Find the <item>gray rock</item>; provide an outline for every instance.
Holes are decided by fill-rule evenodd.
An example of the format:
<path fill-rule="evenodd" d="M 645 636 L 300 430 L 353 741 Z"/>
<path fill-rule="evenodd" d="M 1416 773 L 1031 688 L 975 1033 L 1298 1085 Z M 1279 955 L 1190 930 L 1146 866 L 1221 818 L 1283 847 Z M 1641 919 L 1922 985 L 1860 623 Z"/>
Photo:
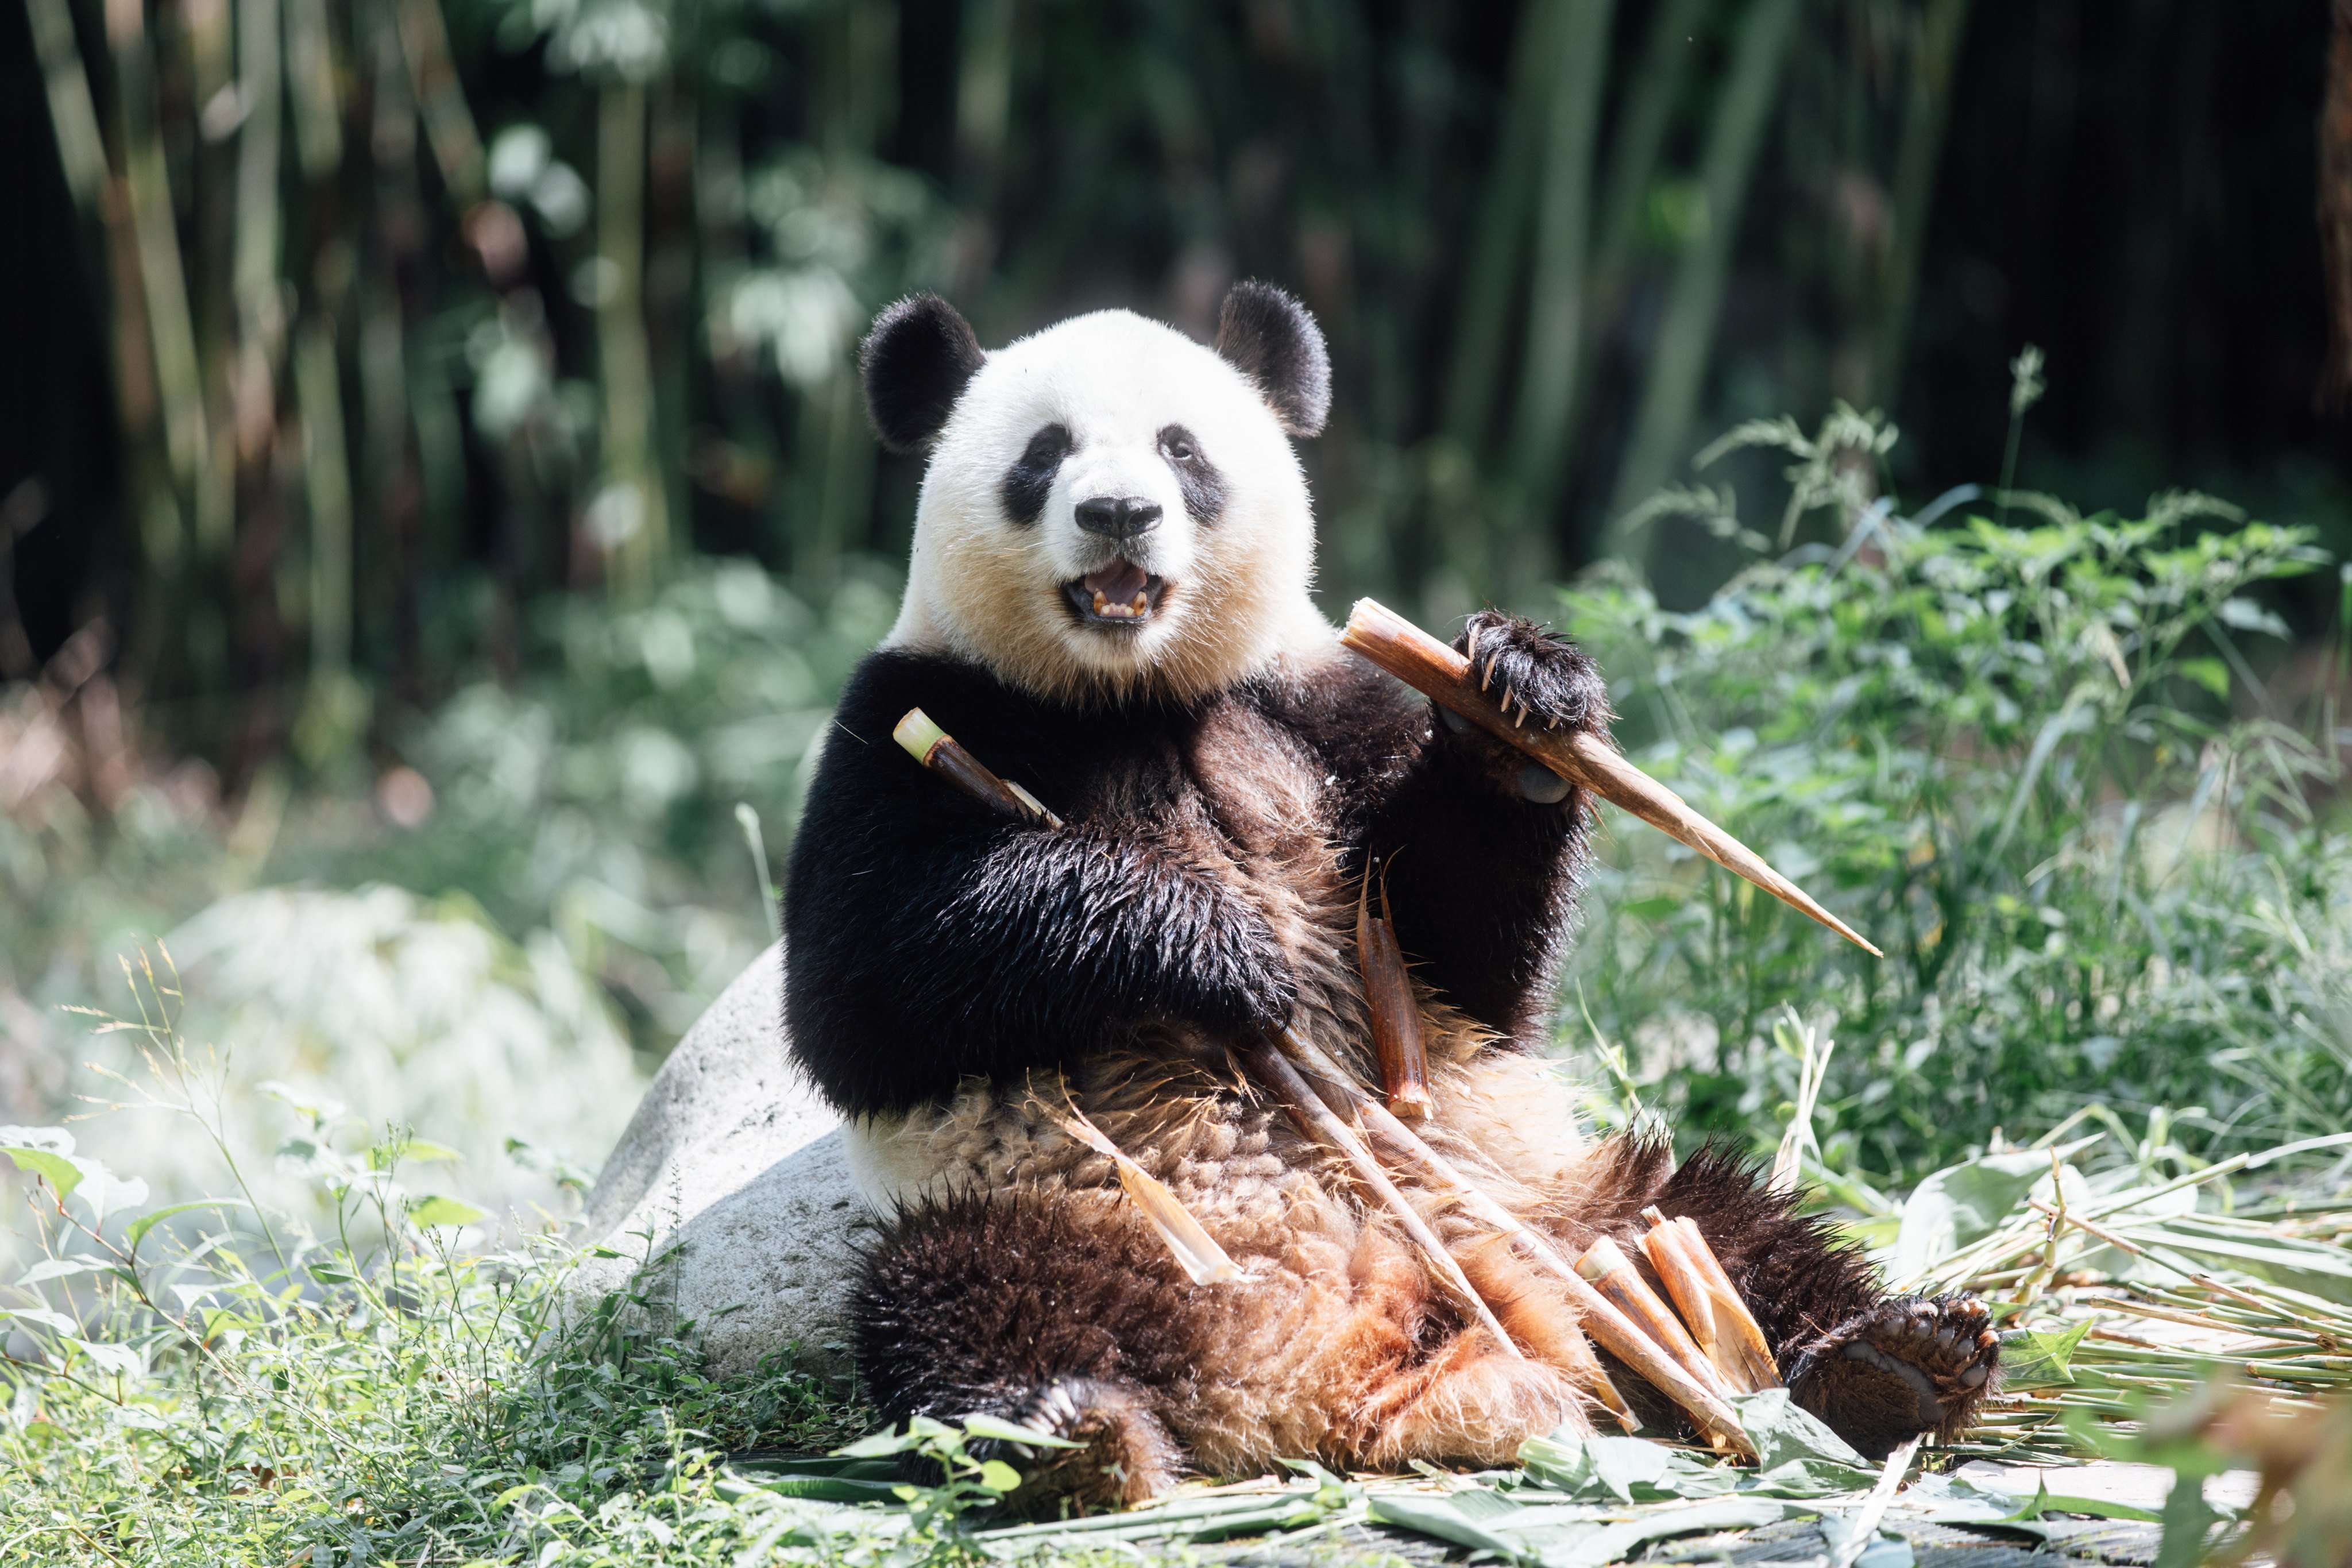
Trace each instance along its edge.
<path fill-rule="evenodd" d="M 848 1370 L 846 1303 L 850 1265 L 869 1215 L 845 1164 L 842 1122 L 792 1068 L 781 1022 L 782 954 L 772 946 L 750 965 L 696 1023 L 662 1067 L 604 1167 L 580 1223 L 579 1239 L 622 1253 L 619 1258 L 591 1258 L 574 1279 L 575 1301 L 591 1301 L 632 1283 L 674 1324 L 692 1321 L 717 1373 L 743 1371 L 772 1352 L 797 1343 L 805 1366 L 836 1373 Z"/>

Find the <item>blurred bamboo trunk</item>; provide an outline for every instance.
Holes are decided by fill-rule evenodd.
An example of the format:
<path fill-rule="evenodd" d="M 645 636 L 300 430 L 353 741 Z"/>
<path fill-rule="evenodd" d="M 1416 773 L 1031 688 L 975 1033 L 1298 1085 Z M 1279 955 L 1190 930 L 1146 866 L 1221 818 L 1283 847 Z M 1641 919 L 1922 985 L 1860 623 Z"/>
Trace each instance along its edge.
<path fill-rule="evenodd" d="M 625 598 L 643 598 L 657 580 L 668 546 L 664 492 L 653 471 L 651 365 L 643 317 L 643 206 L 646 117 L 646 89 L 631 80 L 607 81 L 599 93 L 597 326 L 604 404 L 602 489 L 592 505 L 592 525 L 609 552 L 611 584 Z"/>
<path fill-rule="evenodd" d="M 1704 228 L 1682 251 L 1667 297 L 1633 428 L 1622 456 L 1602 535 L 1604 552 L 1618 553 L 1629 548 L 1619 521 L 1636 504 L 1667 481 L 1686 441 L 1710 359 L 1735 245 L 1757 157 L 1766 136 L 1798 11 L 1797 0 L 1755 0 L 1739 26 L 1726 82 L 1721 89 L 1701 166 Z"/>
<path fill-rule="evenodd" d="M 1517 281 L 1524 275 L 1525 246 L 1537 162 L 1541 148 L 1560 35 L 1566 30 L 1567 9 L 1559 5 L 1537 4 L 1524 6 L 1512 50 L 1513 77 L 1482 200 L 1479 219 L 1456 310 L 1443 423 L 1444 433 L 1476 456 L 1487 450 L 1492 416 L 1501 394 L 1508 329 Z"/>
<path fill-rule="evenodd" d="M 1893 229 L 1875 321 L 1876 361 L 1868 399 L 1891 404 L 1899 395 L 1905 349 L 1948 121 L 1954 76 L 1971 7 L 1971 0 L 1927 0 L 1914 45 L 1910 83 L 1893 186 Z"/>
<path fill-rule="evenodd" d="M 191 499 L 204 474 L 209 446 L 194 330 L 163 147 L 158 134 L 153 67 L 140 0 L 106 0 L 107 35 L 114 58 L 116 117 L 143 306 L 172 473 L 185 499 Z"/>
<path fill-rule="evenodd" d="M 1597 205 L 1599 228 L 1588 277 L 1587 327 L 1580 335 L 1579 363 L 1563 423 L 1563 442 L 1577 442 L 1601 364 L 1606 335 L 1618 321 L 1626 300 L 1636 237 L 1663 160 L 1667 136 L 1699 51 L 1695 37 L 1705 19 L 1709 0 L 1661 0 L 1652 16 L 1637 66 L 1622 91 L 1621 105 L 1611 132 L 1608 164 Z"/>
<path fill-rule="evenodd" d="M 1592 172 L 1609 48 L 1612 0 L 1567 0 L 1549 110 L 1537 213 L 1529 308 L 1512 467 L 1523 497 L 1519 546 L 1502 565 L 1513 582 L 1536 582 L 1551 575 L 1553 554 L 1547 537 L 1569 458 L 1568 422 L 1584 329 Z"/>

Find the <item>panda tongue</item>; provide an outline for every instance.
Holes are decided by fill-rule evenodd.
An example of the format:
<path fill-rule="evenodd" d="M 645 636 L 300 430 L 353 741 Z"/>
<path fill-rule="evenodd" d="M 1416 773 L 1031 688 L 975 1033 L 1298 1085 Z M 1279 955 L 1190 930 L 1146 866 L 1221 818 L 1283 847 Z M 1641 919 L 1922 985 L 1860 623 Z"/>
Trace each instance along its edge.
<path fill-rule="evenodd" d="M 1098 593 L 1111 605 L 1127 605 L 1148 587 L 1149 576 L 1141 568 L 1123 559 L 1118 559 L 1109 564 L 1082 577 L 1082 583 L 1088 593 Z"/>

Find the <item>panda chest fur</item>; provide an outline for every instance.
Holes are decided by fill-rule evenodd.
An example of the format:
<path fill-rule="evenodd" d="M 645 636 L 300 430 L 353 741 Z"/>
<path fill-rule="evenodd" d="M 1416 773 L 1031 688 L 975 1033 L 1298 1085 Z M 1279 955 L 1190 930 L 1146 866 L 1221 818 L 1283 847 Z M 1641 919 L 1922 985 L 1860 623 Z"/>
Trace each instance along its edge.
<path fill-rule="evenodd" d="M 1296 975 L 1311 988 L 1328 973 L 1344 973 L 1352 963 L 1353 907 L 1343 863 L 1344 795 L 1339 780 L 1300 737 L 1239 692 L 1213 699 L 1197 710 L 1139 723 L 1114 741 L 1099 762 L 1075 758 L 1065 815 L 1076 825 L 1097 827 L 1146 853 L 1161 854 L 1223 882 L 1268 924 Z"/>

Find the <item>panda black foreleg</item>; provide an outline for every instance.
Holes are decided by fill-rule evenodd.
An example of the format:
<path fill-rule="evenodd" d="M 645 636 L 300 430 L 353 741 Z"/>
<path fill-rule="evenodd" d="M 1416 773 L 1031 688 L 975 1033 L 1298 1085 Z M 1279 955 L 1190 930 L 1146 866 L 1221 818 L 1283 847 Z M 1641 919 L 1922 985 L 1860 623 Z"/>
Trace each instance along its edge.
<path fill-rule="evenodd" d="M 1180 1477 L 1185 1458 L 1163 1415 L 1198 1363 L 1207 1328 L 1198 1302 L 1161 1248 L 1109 1194 L 1098 1205 L 1019 1189 L 926 1203 L 900 1213 L 863 1262 L 852 1303 L 856 1359 L 868 1394 L 893 1426 L 918 1414 L 950 1422 L 978 1413 L 1018 1422 L 1082 1443 L 1083 1448 L 1003 1455 L 1026 1479 L 1009 1501 L 1020 1512 L 1130 1504 L 1165 1492 Z"/>
<path fill-rule="evenodd" d="M 1585 866 L 1589 800 L 1525 753 L 1438 708 L 1426 747 L 1398 783 L 1370 826 L 1365 849 L 1394 863 L 1384 871 L 1401 942 L 1428 980 L 1454 1005 L 1507 1036 L 1530 1040 L 1549 999 L 1548 983 Z M 1487 696 L 1537 730 L 1604 731 L 1612 716 L 1601 671 L 1575 645 L 1523 619 L 1487 610 L 1473 616 L 1454 647 L 1469 658 Z"/>
<path fill-rule="evenodd" d="M 1981 1303 L 1966 1294 L 1933 1299 L 1888 1295 L 1856 1247 L 1836 1242 L 1823 1218 L 1793 1213 L 1796 1194 L 1770 1191 L 1756 1165 L 1709 1148 L 1684 1163 L 1654 1199 L 1669 1215 L 1686 1215 L 1696 1222 L 1763 1329 L 1794 1398 L 1868 1458 L 1882 1458 L 1901 1441 L 1922 1433 L 1957 1434 L 1997 1383 L 2000 1343 Z"/>

